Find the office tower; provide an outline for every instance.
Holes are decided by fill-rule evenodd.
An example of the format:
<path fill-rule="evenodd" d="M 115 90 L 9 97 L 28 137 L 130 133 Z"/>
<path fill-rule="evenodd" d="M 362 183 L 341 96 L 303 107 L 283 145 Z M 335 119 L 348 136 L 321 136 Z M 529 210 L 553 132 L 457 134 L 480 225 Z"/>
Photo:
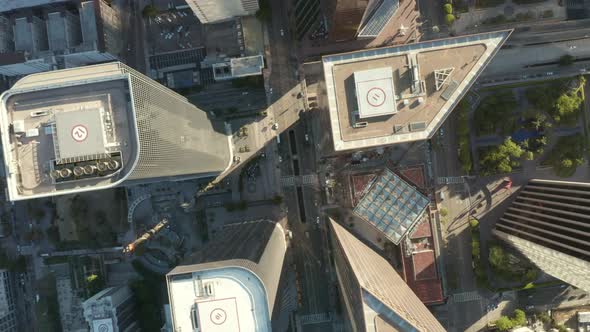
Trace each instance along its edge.
<path fill-rule="evenodd" d="M 590 293 L 590 183 L 539 180 L 534 179 L 521 189 L 514 201 L 497 223 L 493 233 L 515 248 L 545 272 Z"/>
<path fill-rule="evenodd" d="M 237 16 L 247 16 L 256 14 L 259 8 L 258 0 L 187 0 L 187 3 L 198 18 L 201 23 L 205 24 L 219 22 L 231 19 Z"/>
<path fill-rule="evenodd" d="M 332 16 L 330 22 L 330 38 L 335 41 L 344 41 L 359 38 L 374 38 L 382 31 L 385 26 L 394 15 L 399 6 L 399 0 L 331 0 L 330 6 L 333 10 L 330 12 Z"/>
<path fill-rule="evenodd" d="M 198 252 L 166 275 L 173 331 L 255 331 L 260 332 L 271 331 L 271 321 L 285 253 L 287 246 L 284 231 L 280 224 L 265 220 L 228 225 L 202 250 Z"/>
<path fill-rule="evenodd" d="M 326 94 L 320 97 L 328 99 L 319 103 L 328 105 L 334 151 L 355 150 L 428 139 L 433 136 L 512 32 L 508 30 L 436 40 L 431 40 L 417 43 L 362 50 L 347 53 L 323 56 L 322 61 Z"/>
<path fill-rule="evenodd" d="M 84 317 L 89 324 L 91 332 L 140 332 L 139 325 L 137 321 L 135 299 L 131 290 L 128 286 L 122 286 L 118 287 L 110 287 L 103 290 L 86 300 L 83 304 Z"/>
<path fill-rule="evenodd" d="M 16 314 L 16 308 L 14 296 L 13 284 L 11 281 L 11 272 L 3 268 L 0 272 L 0 332 L 10 332 L 18 330 Z"/>
<path fill-rule="evenodd" d="M 407 331 L 441 332 L 445 330 L 442 326 L 412 291 L 395 270 L 385 259 L 332 219 L 330 223 L 332 245 L 336 271 L 344 306 L 351 329 L 356 332 Z"/>
<path fill-rule="evenodd" d="M 231 160 L 230 138 L 222 124 L 216 128 L 204 111 L 198 109 L 185 98 L 118 62 L 34 74 L 25 77 L 0 96 L 0 126 L 10 201 L 103 189 L 132 183 L 216 176 L 229 167 Z"/>

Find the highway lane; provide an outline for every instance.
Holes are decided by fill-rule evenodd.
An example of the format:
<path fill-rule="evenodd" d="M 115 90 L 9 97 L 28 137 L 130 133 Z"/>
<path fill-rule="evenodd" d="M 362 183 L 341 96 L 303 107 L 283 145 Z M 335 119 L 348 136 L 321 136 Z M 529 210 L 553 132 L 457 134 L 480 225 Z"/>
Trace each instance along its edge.
<path fill-rule="evenodd" d="M 562 69 L 555 65 L 549 66 L 544 66 L 545 69 L 537 67 L 530 67 L 530 65 L 541 64 L 558 61 L 560 57 L 567 54 L 571 55 L 579 59 L 590 58 L 590 37 L 571 41 L 564 41 L 538 45 L 514 47 L 500 50 L 481 75 L 483 80 L 488 76 L 512 75 L 526 71 L 554 71 L 550 68 Z M 585 63 L 590 67 L 590 62 Z M 566 69 L 568 67 L 561 67 Z"/>

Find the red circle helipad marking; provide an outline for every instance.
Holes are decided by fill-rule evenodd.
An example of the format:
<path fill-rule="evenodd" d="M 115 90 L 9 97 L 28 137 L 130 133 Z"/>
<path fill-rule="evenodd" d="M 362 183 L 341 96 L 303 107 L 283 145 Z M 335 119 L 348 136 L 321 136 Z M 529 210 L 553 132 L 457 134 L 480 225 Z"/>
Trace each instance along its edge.
<path fill-rule="evenodd" d="M 211 311 L 210 318 L 211 322 L 217 325 L 221 325 L 225 322 L 227 318 L 227 314 L 226 313 L 223 309 L 217 308 Z"/>
<path fill-rule="evenodd" d="M 374 107 L 378 107 L 384 104 L 384 103 L 386 99 L 386 95 L 383 89 L 376 87 L 374 87 L 369 90 L 366 95 L 367 102 L 372 106 Z"/>
<path fill-rule="evenodd" d="M 78 142 L 81 142 L 85 140 L 88 136 L 88 130 L 85 126 L 81 125 L 77 125 L 73 127 L 71 131 L 71 135 L 74 140 Z"/>

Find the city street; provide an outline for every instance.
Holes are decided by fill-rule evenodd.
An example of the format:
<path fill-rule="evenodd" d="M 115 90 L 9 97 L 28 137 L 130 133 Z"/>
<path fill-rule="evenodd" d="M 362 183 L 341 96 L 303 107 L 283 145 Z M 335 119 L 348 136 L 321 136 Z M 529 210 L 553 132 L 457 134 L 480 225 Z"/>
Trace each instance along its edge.
<path fill-rule="evenodd" d="M 300 310 L 298 314 L 298 318 L 301 324 L 305 324 L 305 331 L 330 331 L 331 321 L 327 318 L 332 310 L 332 297 L 334 289 L 330 280 L 330 267 L 325 255 L 327 251 L 325 218 L 318 212 L 321 202 L 320 188 L 317 180 L 309 183 L 296 183 L 292 184 L 283 182 L 283 190 L 289 214 L 289 222 L 294 238 L 294 253 L 297 273 L 301 296 Z M 281 165 L 281 174 L 283 178 L 294 175 L 302 178 L 307 175 L 315 175 L 315 148 L 312 131 L 308 129 L 310 125 L 307 118 L 281 137 L 285 139 L 281 141 L 280 152 L 283 157 L 283 161 Z"/>

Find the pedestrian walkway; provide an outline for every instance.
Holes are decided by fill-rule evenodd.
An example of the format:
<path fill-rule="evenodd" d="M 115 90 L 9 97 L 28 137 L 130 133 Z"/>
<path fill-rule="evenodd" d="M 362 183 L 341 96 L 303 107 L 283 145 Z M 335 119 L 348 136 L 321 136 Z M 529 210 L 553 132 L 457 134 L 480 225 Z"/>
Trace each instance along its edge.
<path fill-rule="evenodd" d="M 323 323 L 332 321 L 331 320 L 331 315 L 328 313 L 320 313 L 316 314 L 312 314 L 304 315 L 299 316 L 299 318 L 301 325 L 306 325 Z"/>
<path fill-rule="evenodd" d="M 461 293 L 453 294 L 453 299 L 455 303 L 477 301 L 481 299 L 481 297 L 477 291 L 472 291 L 468 292 L 465 292 Z"/>
<path fill-rule="evenodd" d="M 316 174 L 306 174 L 308 175 L 296 176 L 290 176 L 282 177 L 281 179 L 281 183 L 283 187 L 302 186 L 315 186 L 319 184 L 318 178 Z"/>
<path fill-rule="evenodd" d="M 438 177 L 436 181 L 438 185 L 455 184 L 460 184 L 465 182 L 465 181 L 464 177 Z"/>

